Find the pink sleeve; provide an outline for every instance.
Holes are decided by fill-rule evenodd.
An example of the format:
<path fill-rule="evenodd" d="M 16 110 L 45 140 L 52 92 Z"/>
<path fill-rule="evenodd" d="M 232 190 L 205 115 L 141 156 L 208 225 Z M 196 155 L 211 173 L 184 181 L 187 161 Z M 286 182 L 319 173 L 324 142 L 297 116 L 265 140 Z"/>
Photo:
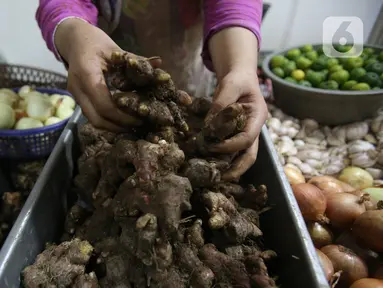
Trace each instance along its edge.
<path fill-rule="evenodd" d="M 211 36 L 222 29 L 229 27 L 237 26 L 246 28 L 254 33 L 258 40 L 258 47 L 260 47 L 261 38 L 260 27 L 262 16 L 262 0 L 204 0 L 204 12 L 205 16 L 204 33 L 204 45 L 202 55 L 205 65 L 210 70 L 214 70 L 208 48 L 208 41 Z"/>
<path fill-rule="evenodd" d="M 54 44 L 54 36 L 57 26 L 63 21 L 69 18 L 78 18 L 95 25 L 97 24 L 97 19 L 98 13 L 97 9 L 91 0 L 39 0 L 39 6 L 36 13 L 36 19 L 42 32 L 42 35 L 46 43 L 49 50 L 53 52 L 58 60 L 62 60 Z"/>

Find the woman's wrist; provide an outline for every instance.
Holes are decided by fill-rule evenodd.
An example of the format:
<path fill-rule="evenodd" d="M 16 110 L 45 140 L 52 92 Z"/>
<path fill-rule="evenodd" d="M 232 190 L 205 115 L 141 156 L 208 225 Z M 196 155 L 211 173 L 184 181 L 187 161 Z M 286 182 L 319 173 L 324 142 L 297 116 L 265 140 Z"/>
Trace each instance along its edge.
<path fill-rule="evenodd" d="M 83 34 L 83 30 L 89 26 L 93 26 L 84 20 L 79 18 L 72 17 L 62 21 L 56 28 L 54 35 L 54 44 L 58 52 L 63 59 L 68 62 L 74 46 L 76 39 L 77 35 L 82 34 L 82 37 L 86 37 L 86 34 Z"/>
<path fill-rule="evenodd" d="M 211 37 L 209 41 L 209 49 L 214 67 L 218 80 L 220 80 L 231 71 L 241 70 L 242 71 L 254 71 L 256 75 L 258 52 L 258 40 L 254 33 L 247 29 L 242 27 L 229 27 L 231 28 L 226 28 L 218 32 Z"/>

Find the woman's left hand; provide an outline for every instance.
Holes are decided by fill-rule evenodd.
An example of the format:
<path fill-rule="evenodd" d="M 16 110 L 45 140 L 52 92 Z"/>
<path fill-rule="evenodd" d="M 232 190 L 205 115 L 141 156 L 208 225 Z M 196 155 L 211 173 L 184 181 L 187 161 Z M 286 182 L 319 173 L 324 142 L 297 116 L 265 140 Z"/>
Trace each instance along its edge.
<path fill-rule="evenodd" d="M 259 135 L 268 115 L 267 107 L 259 86 L 256 70 L 237 69 L 229 72 L 220 82 L 213 97 L 213 101 L 212 108 L 208 116 L 214 115 L 230 104 L 239 103 L 243 105 L 247 114 L 247 122 L 245 126 L 244 131 L 216 145 L 212 148 L 212 152 L 225 153 L 229 153 L 242 152 L 234 161 L 231 168 L 223 175 L 223 179 L 229 181 L 238 180 L 242 174 L 246 172 L 254 163 L 257 157 Z"/>

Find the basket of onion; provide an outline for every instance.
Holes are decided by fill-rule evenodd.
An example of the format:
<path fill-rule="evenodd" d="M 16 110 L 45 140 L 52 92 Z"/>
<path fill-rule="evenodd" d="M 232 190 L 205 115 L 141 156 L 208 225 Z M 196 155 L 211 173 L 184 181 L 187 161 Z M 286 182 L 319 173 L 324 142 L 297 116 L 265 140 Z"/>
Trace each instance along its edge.
<path fill-rule="evenodd" d="M 29 86 L 24 86 L 20 88 L 12 89 L 4 88 L 0 90 L 0 158 L 6 158 L 17 159 L 40 158 L 48 156 L 51 152 L 66 124 L 68 120 L 73 114 L 76 104 L 74 100 L 67 91 L 58 89 L 42 88 L 38 88 L 34 89 Z"/>
<path fill-rule="evenodd" d="M 327 278 L 331 287 L 372 288 L 383 287 L 383 186 L 373 186 L 373 178 L 366 170 L 356 167 L 347 167 L 337 176 L 315 176 L 307 181 L 298 168 L 288 164 L 285 168 L 285 173 L 290 183 L 310 235 Z"/>

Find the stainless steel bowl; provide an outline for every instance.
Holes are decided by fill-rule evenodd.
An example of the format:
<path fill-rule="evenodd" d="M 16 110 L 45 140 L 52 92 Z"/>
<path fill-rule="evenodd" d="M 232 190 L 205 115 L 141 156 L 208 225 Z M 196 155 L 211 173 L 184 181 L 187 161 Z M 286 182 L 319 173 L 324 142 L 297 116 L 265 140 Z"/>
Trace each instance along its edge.
<path fill-rule="evenodd" d="M 263 63 L 262 67 L 264 72 L 272 81 L 273 93 L 277 106 L 286 113 L 300 119 L 310 118 L 315 120 L 322 124 L 329 125 L 339 125 L 354 122 L 361 121 L 374 116 L 378 109 L 383 107 L 383 89 L 366 91 L 351 91 L 325 90 L 317 88 L 306 87 L 296 84 L 288 82 L 277 76 L 270 70 L 269 63 L 272 57 L 276 55 L 285 54 L 289 49 L 298 48 L 302 46 L 297 46 L 273 53 L 267 56 Z M 383 50 L 383 47 L 368 45 L 364 47 L 370 47 L 379 50 Z M 318 44 L 312 47 L 317 48 L 322 45 Z"/>

